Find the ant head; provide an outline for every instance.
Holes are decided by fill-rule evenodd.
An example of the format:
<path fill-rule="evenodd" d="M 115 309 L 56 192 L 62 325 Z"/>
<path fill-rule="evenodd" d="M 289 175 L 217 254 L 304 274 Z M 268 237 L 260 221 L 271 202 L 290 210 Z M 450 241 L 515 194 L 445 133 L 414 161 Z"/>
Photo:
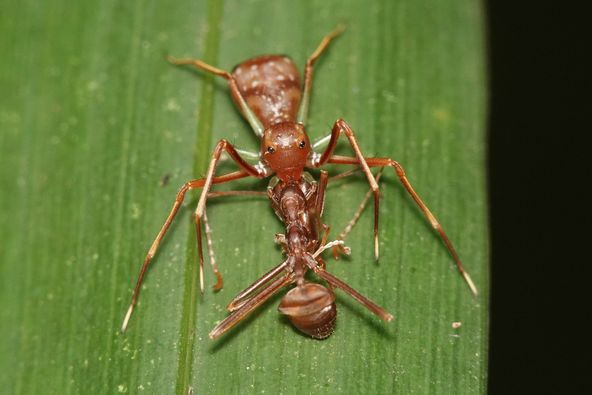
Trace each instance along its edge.
<path fill-rule="evenodd" d="M 311 151 L 310 143 L 302 124 L 293 122 L 282 122 L 271 126 L 265 130 L 261 143 L 261 154 L 263 160 L 277 175 L 282 181 L 297 180 L 301 177 L 304 168 Z"/>

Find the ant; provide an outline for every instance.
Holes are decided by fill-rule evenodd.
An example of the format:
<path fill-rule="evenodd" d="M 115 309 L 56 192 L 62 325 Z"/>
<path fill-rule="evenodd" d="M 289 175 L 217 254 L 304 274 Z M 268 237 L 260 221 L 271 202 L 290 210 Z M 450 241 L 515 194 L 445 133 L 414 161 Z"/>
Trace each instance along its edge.
<path fill-rule="evenodd" d="M 280 244 L 286 257 L 284 261 L 265 274 L 236 296 L 227 307 L 230 314 L 209 333 L 210 338 L 216 339 L 233 327 L 282 288 L 291 284 L 296 284 L 282 299 L 279 306 L 280 313 L 285 314 L 296 328 L 314 338 L 324 339 L 334 331 L 336 317 L 334 287 L 343 290 L 384 321 L 391 321 L 394 316 L 327 271 L 320 253 L 329 248 L 347 254 L 350 250 L 343 245 L 343 239 L 354 223 L 370 196 L 374 197 L 374 255 L 378 260 L 379 185 L 370 168 L 377 167 L 392 167 L 405 188 L 444 243 L 473 294 L 477 295 L 477 290 L 469 275 L 464 269 L 457 253 L 440 224 L 413 188 L 400 164 L 391 158 L 364 157 L 352 128 L 342 119 L 335 121 L 331 134 L 312 145 L 305 129 L 311 93 L 314 64 L 333 40 L 343 32 L 344 28 L 340 26 L 325 36 L 306 62 L 303 89 L 301 88 L 300 75 L 293 61 L 288 56 L 268 55 L 251 58 L 239 64 L 230 72 L 212 66 L 200 60 L 167 58 L 169 62 L 178 66 L 190 66 L 226 79 L 234 102 L 260 140 L 260 154 L 253 154 L 238 149 L 223 138 L 216 145 L 205 177 L 187 182 L 180 189 L 168 217 L 150 248 L 140 271 L 129 308 L 123 322 L 122 331 L 126 330 L 131 315 L 136 304 L 145 273 L 159 245 L 189 190 L 203 188 L 194 214 L 200 266 L 200 289 L 204 289 L 203 272 L 202 219 L 204 223 L 212 267 L 217 280 L 214 290 L 222 289 L 223 280 L 211 253 L 210 231 L 206 214 L 206 203 L 209 197 L 229 195 L 265 194 L 265 192 L 236 191 L 230 192 L 211 192 L 211 186 L 248 177 L 263 178 L 272 177 L 267 190 L 267 195 L 276 214 L 285 226 L 285 233 L 276 235 L 276 242 Z M 322 169 L 317 181 L 304 168 L 319 169 L 325 164 L 354 165 L 360 167 L 370 186 L 370 190 L 352 221 L 337 240 L 327 243 L 329 227 L 321 221 L 328 179 L 328 173 Z M 235 162 L 240 170 L 216 176 L 216 168 L 224 151 Z M 338 139 L 344 135 L 355 155 L 350 157 L 333 155 Z M 305 274 L 311 270 L 329 286 L 306 281 Z M 254 166 L 242 157 L 255 157 L 258 161 Z M 320 154 L 314 150 L 325 143 L 326 147 Z M 349 175 L 349 171 L 335 177 Z"/>

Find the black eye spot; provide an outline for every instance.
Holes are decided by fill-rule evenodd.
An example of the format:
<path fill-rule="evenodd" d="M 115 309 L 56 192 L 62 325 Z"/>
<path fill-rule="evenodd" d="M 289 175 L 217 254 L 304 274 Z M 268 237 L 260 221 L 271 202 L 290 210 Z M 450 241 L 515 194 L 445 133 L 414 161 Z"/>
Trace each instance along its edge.
<path fill-rule="evenodd" d="M 275 149 L 272 147 L 271 146 L 267 147 L 267 151 L 270 155 L 271 154 L 275 152 Z"/>
<path fill-rule="evenodd" d="M 299 143 L 299 147 L 302 148 L 304 148 L 306 146 L 306 142 L 303 140 Z"/>

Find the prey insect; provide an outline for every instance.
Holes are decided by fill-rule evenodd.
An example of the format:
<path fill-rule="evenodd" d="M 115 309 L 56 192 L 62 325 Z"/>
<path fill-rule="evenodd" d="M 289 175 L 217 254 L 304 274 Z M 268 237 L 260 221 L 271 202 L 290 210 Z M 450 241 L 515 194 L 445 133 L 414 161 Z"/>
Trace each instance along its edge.
<path fill-rule="evenodd" d="M 284 287 L 295 284 L 280 301 L 279 309 L 299 330 L 315 338 L 324 339 L 333 332 L 336 320 L 335 289 L 341 289 L 383 320 L 388 321 L 394 319 L 391 314 L 327 271 L 321 253 L 328 248 L 349 253 L 342 240 L 350 229 L 343 232 L 337 241 L 327 242 L 329 227 L 322 222 L 325 192 L 329 179 L 328 173 L 322 169 L 317 181 L 305 169 L 320 169 L 324 164 L 353 165 L 361 169 L 370 185 L 369 197 L 374 199 L 374 256 L 378 259 L 379 186 L 371 168 L 392 168 L 406 190 L 443 241 L 461 274 L 473 293 L 477 295 L 477 289 L 463 267 L 456 251 L 438 221 L 412 187 L 402 166 L 392 158 L 364 157 L 352 128 L 342 119 L 335 121 L 330 135 L 320 141 L 327 146 L 320 152 L 315 151 L 321 144 L 311 144 L 305 128 L 310 100 L 314 67 L 316 61 L 344 28 L 337 28 L 324 37 L 306 63 L 302 88 L 299 73 L 293 61 L 286 56 L 268 55 L 251 58 L 241 63 L 230 72 L 212 66 L 200 60 L 169 58 L 170 63 L 180 66 L 190 66 L 226 79 L 234 102 L 260 140 L 260 154 L 249 154 L 236 148 L 225 139 L 220 140 L 216 145 L 205 177 L 187 182 L 179 190 L 171 211 L 148 252 L 140 271 L 129 308 L 123 321 L 122 332 L 126 329 L 131 315 L 136 305 L 145 273 L 159 245 L 189 190 L 202 188 L 195 213 L 195 218 L 200 270 L 200 286 L 202 293 L 204 288 L 202 230 L 204 225 L 213 271 L 217 278 L 215 289 L 222 289 L 223 281 L 213 257 L 206 211 L 207 198 L 228 195 L 265 194 L 251 191 L 212 192 L 212 186 L 248 177 L 263 178 L 272 177 L 267 192 L 272 208 L 285 226 L 285 234 L 276 235 L 276 242 L 281 245 L 285 256 L 283 261 L 237 295 L 227 306 L 230 314 L 208 334 L 213 340 L 224 334 Z M 224 152 L 239 166 L 236 171 L 216 176 L 216 168 Z M 333 154 L 340 135 L 346 137 L 354 156 L 339 156 Z M 308 281 L 305 275 L 311 271 L 328 285 Z M 246 156 L 256 157 L 257 163 L 251 165 Z M 366 198 L 357 212 L 357 216 L 366 203 Z"/>

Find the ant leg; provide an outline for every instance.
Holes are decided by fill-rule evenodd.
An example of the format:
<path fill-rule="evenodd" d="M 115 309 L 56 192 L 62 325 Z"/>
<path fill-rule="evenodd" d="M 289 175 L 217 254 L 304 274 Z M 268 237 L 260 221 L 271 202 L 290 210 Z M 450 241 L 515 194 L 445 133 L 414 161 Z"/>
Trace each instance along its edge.
<path fill-rule="evenodd" d="M 366 193 L 362 201 L 359 205 L 352 218 L 337 237 L 337 240 L 344 240 L 351 231 L 356 224 L 359 219 L 369 200 L 373 193 L 371 189 L 366 192 Z M 342 244 L 337 244 L 332 249 L 333 256 L 335 260 L 338 260 L 340 255 L 347 255 Z M 382 167 L 375 177 L 377 183 L 378 183 L 382 175 L 384 167 L 383 169 Z M 339 177 L 339 175 L 335 177 Z"/>
<path fill-rule="evenodd" d="M 268 193 L 264 191 L 237 190 L 233 190 L 229 191 L 225 191 L 209 192 L 207 198 L 209 199 L 218 197 L 235 196 L 248 196 L 267 197 Z"/>
<path fill-rule="evenodd" d="M 330 230 L 330 226 L 325 224 L 322 224 L 323 231 L 320 242 L 320 246 L 325 246 L 327 243 L 328 238 Z M 326 268 L 326 263 L 325 261 L 319 253 L 316 258 L 317 261 L 320 267 L 324 269 Z"/>
<path fill-rule="evenodd" d="M 317 192 L 315 204 L 315 210 L 318 215 L 318 218 L 321 218 L 324 209 L 325 195 L 326 188 L 329 180 L 328 172 L 323 170 L 320 173 L 319 180 L 317 184 Z"/>
<path fill-rule="evenodd" d="M 336 246 L 342 246 L 344 254 L 349 255 L 351 251 L 349 247 L 345 247 L 343 240 L 335 240 L 329 243 L 326 243 L 329 232 L 329 226 L 324 225 L 325 232 L 319 248 L 312 254 L 312 258 L 316 260 L 317 264 L 320 269 L 325 270 L 326 268 L 326 263 L 321 255 L 323 251 L 330 248 L 334 250 Z M 328 287 L 333 291 L 334 285 L 330 283 L 328 283 Z"/>
<path fill-rule="evenodd" d="M 168 55 L 166 58 L 169 63 L 178 66 L 189 65 L 214 75 L 219 76 L 227 80 L 233 97 L 238 101 L 241 110 L 253 130 L 257 136 L 262 137 L 263 135 L 264 127 L 256 116 L 249 107 L 246 101 L 240 92 L 238 85 L 232 74 L 224 70 L 217 68 L 197 59 L 178 59 Z"/>
<path fill-rule="evenodd" d="M 214 328 L 209 334 L 210 339 L 216 339 L 237 324 L 255 309 L 266 301 L 282 288 L 293 281 L 292 275 L 287 274 L 276 279 L 259 293 L 247 301 L 238 309 L 234 311 Z"/>
<path fill-rule="evenodd" d="M 316 199 L 315 206 L 315 210 L 318 214 L 318 219 L 322 218 L 322 214 L 324 209 L 325 197 L 325 193 L 329 179 L 327 171 L 322 170 L 319 177 L 317 194 Z M 322 229 L 322 235 L 320 241 L 320 246 L 326 245 L 330 230 L 330 226 L 326 224 L 322 223 L 321 225 Z M 317 259 L 323 268 L 325 267 L 325 261 L 320 257 Z"/>
<path fill-rule="evenodd" d="M 213 287 L 216 292 L 223 288 L 223 279 L 218 269 L 213 248 L 212 235 L 211 227 L 210 227 L 206 211 L 204 211 L 204 224 L 207 243 L 208 253 L 210 260 L 210 264 L 217 278 L 217 282 Z M 207 199 L 226 196 L 267 196 L 266 192 L 242 190 L 235 190 L 231 191 L 210 192 L 207 196 Z"/>
<path fill-rule="evenodd" d="M 289 258 L 262 276 L 252 284 L 235 296 L 228 305 L 227 308 L 231 312 L 241 308 L 244 305 L 252 298 L 251 295 L 258 289 L 271 281 L 274 277 L 288 266 L 291 258 Z M 312 258 L 317 260 L 323 269 L 325 264 L 320 255 L 324 250 L 330 248 L 336 244 L 342 244 L 342 241 L 334 241 L 328 244 L 326 242 L 329 230 L 328 226 L 323 224 L 323 229 L 324 231 L 322 240 L 319 248 L 312 256 Z"/>
<path fill-rule="evenodd" d="M 354 289 L 316 264 L 315 260 L 311 258 L 307 260 L 307 265 L 320 277 L 332 286 L 343 290 L 368 309 L 385 321 L 391 321 L 394 317 L 385 310 L 369 299 L 359 293 Z"/>
<path fill-rule="evenodd" d="M 330 177 L 328 182 L 334 182 L 340 179 L 348 177 L 352 175 L 357 174 L 361 172 L 361 170 L 358 166 L 349 170 L 342 172 Z"/>
<path fill-rule="evenodd" d="M 399 163 L 392 159 L 388 158 L 365 158 L 364 162 L 367 166 L 376 167 L 384 167 L 389 166 L 393 168 L 396 174 L 406 190 L 420 209 L 433 228 L 437 232 L 454 260 L 458 270 L 469 287 L 472 293 L 476 296 L 478 291 L 468 272 L 466 272 L 455 249 L 438 220 L 431 212 L 427 206 L 416 192 L 409 181 L 403 168 Z M 361 164 L 358 158 L 335 156 L 328 159 L 328 163 L 339 164 Z"/>
<path fill-rule="evenodd" d="M 330 226 L 326 224 L 322 224 L 323 232 L 320 243 L 321 246 L 326 245 L 330 231 Z"/>
<path fill-rule="evenodd" d="M 262 165 L 255 167 L 246 162 L 236 151 L 232 145 L 227 140 L 223 139 L 219 141 L 214 149 L 201 194 L 195 212 L 195 219 L 196 233 L 200 265 L 200 287 L 202 294 L 204 290 L 203 269 L 203 250 L 201 232 L 201 220 L 205 212 L 206 201 L 212 185 L 217 164 L 219 162 L 222 152 L 226 152 L 244 172 L 251 176 L 258 178 L 262 178 L 268 175 L 268 170 Z"/>
<path fill-rule="evenodd" d="M 354 215 L 353 219 L 349 222 L 347 227 L 340 234 L 337 239 L 340 240 L 344 240 L 347 235 L 351 230 L 359 218 L 369 199 L 372 194 L 372 190 L 369 190 L 366 194 L 362 202 L 359 206 L 358 209 Z M 349 255 L 349 253 L 342 244 L 337 244 L 332 247 L 332 253 L 335 260 L 338 260 L 340 255 Z M 343 172 L 329 178 L 328 182 L 333 182 L 342 178 L 358 173 L 360 170 L 359 168 L 355 168 L 350 170 Z M 378 183 L 379 175 L 375 177 Z"/>
<path fill-rule="evenodd" d="M 282 253 L 287 255 L 288 253 L 288 245 L 287 240 L 285 236 L 285 234 L 280 233 L 276 233 L 274 236 L 274 242 L 280 246 L 282 250 Z"/>
<path fill-rule="evenodd" d="M 329 143 L 331 136 L 331 134 L 329 134 L 319 139 L 311 144 L 311 148 L 315 151 L 324 147 Z"/>
<path fill-rule="evenodd" d="M 343 245 L 345 241 L 341 240 L 335 240 L 325 244 L 321 244 L 314 253 L 310 255 L 312 258 L 316 259 L 321 256 L 321 255 L 324 251 L 333 247 L 334 245 L 339 244 Z M 348 250 L 349 250 L 349 247 L 344 247 Z"/>
<path fill-rule="evenodd" d="M 252 296 L 251 295 L 258 289 L 269 282 L 272 279 L 279 273 L 286 268 L 288 263 L 288 259 L 287 259 L 279 265 L 275 267 L 265 274 L 258 279 L 234 297 L 231 301 L 227 306 L 227 310 L 232 311 L 236 310 L 243 306 Z"/>
<path fill-rule="evenodd" d="M 215 257 L 212 240 L 212 232 L 209 223 L 206 211 L 204 211 L 204 225 L 207 245 L 210 264 L 215 275 L 217 279 L 216 283 L 213 287 L 216 292 L 223 288 L 223 279 L 218 269 L 218 266 Z"/>
<path fill-rule="evenodd" d="M 177 194 L 174 204 L 168 216 L 152 244 L 146 256 L 138 276 L 132 297 L 130 305 L 124 319 L 121 330 L 123 333 L 126 329 L 130 318 L 137 301 L 143 280 L 147 269 L 159 246 L 161 241 L 169 228 L 181 205 L 186 195 L 187 191 L 198 188 L 203 188 L 206 178 L 193 180 L 186 183 L 182 186 Z M 228 182 L 249 176 L 247 172 L 241 170 L 221 176 L 212 178 L 212 183 L 217 184 Z"/>
<path fill-rule="evenodd" d="M 332 129 L 331 138 L 327 147 L 324 152 L 320 155 L 314 152 L 307 166 L 317 168 L 326 163 L 332 155 L 337 143 L 339 136 L 343 133 L 349 141 L 350 145 L 356 156 L 357 160 L 355 164 L 359 165 L 366 176 L 371 188 L 374 198 L 374 249 L 375 259 L 378 259 L 379 255 L 378 232 L 379 206 L 379 187 L 360 149 L 352 129 L 343 119 L 339 119 L 335 123 Z"/>
<path fill-rule="evenodd" d="M 297 117 L 297 122 L 305 124 L 307 119 L 312 85 L 313 70 L 314 64 L 316 61 L 329 45 L 331 41 L 341 34 L 345 29 L 345 25 L 339 25 L 322 39 L 315 51 L 311 54 L 306 63 L 304 75 L 304 84 L 303 95 Z"/>

